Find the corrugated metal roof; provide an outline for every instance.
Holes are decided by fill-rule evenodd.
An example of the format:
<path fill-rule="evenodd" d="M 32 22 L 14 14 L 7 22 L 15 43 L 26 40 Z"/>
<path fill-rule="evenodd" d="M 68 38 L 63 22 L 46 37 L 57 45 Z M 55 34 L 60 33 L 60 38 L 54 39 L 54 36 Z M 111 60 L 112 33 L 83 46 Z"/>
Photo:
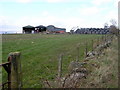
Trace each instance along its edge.
<path fill-rule="evenodd" d="M 34 26 L 28 25 L 26 26 L 22 27 L 24 28 L 34 28 Z"/>
<path fill-rule="evenodd" d="M 37 26 L 34 28 L 47 28 L 45 26 L 41 25 Z"/>

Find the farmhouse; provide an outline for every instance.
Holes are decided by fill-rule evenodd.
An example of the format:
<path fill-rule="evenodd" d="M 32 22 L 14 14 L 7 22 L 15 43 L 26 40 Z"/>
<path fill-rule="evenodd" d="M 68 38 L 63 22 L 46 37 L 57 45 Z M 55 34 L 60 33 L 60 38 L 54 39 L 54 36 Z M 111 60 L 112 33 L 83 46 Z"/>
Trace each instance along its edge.
<path fill-rule="evenodd" d="M 34 32 L 35 29 L 36 28 L 30 25 L 26 26 L 24 26 L 23 29 L 23 33 L 28 34 Z"/>

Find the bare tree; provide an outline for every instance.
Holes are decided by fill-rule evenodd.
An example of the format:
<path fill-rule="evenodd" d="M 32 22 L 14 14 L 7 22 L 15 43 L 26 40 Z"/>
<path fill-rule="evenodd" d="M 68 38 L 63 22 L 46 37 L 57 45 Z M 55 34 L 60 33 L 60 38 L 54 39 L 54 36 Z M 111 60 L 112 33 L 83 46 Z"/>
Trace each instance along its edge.
<path fill-rule="evenodd" d="M 110 29 L 110 33 L 113 34 L 118 35 L 119 31 L 117 28 L 117 21 L 115 19 L 111 19 L 110 22 L 111 24 Z"/>
<path fill-rule="evenodd" d="M 116 26 L 117 25 L 117 21 L 115 19 L 111 19 L 110 22 L 112 25 Z"/>
<path fill-rule="evenodd" d="M 108 28 L 109 27 L 107 21 L 104 25 L 104 28 Z"/>

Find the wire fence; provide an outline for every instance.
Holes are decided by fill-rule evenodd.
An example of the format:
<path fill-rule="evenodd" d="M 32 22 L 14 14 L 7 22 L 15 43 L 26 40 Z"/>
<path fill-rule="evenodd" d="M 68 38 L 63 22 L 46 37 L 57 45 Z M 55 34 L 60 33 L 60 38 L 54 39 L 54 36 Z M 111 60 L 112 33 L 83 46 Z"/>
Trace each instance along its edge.
<path fill-rule="evenodd" d="M 61 79 L 63 75 L 63 65 L 65 65 L 64 60 L 66 56 L 68 60 L 69 59 L 72 59 L 67 62 L 66 68 L 67 66 L 68 68 L 67 64 L 68 65 L 73 61 L 75 61 L 71 63 L 76 63 L 76 65 L 80 66 L 79 62 L 85 60 L 89 59 L 95 56 L 99 56 L 104 49 L 110 46 L 111 43 L 114 36 L 112 35 L 105 35 L 98 38 L 90 40 L 92 41 L 87 41 L 87 39 L 84 43 L 80 43 L 75 46 L 76 47 L 69 50 L 71 51 L 67 52 L 64 52 L 60 53 L 59 57 L 58 58 L 58 82 L 59 80 L 61 81 Z M 12 52 L 14 53 L 10 53 L 8 57 L 8 62 L 0 64 L 0 67 L 4 67 L 4 68 L 6 71 L 8 75 L 7 75 L 8 77 L 6 78 L 8 78 L 6 82 L 5 82 L 0 85 L 4 90 L 5 86 L 6 85 L 8 86 L 5 87 L 9 88 L 21 88 L 22 86 L 22 79 L 21 62 L 20 58 L 21 54 L 18 52 Z M 78 81 L 76 81 L 77 79 L 77 77 L 74 81 L 73 78 L 77 76 L 76 75 L 74 72 L 74 74 L 72 73 L 73 74 L 69 74 L 64 78 L 65 79 L 61 82 L 59 82 L 60 87 L 67 87 L 71 84 L 67 83 L 71 81 L 75 83 L 70 85 L 76 87 Z M 45 80 L 47 83 L 48 87 L 52 87 L 50 83 L 46 80 Z M 68 76 L 71 79 L 69 80 L 68 81 Z M 85 70 L 81 70 L 84 71 L 85 73 Z M 84 77 L 84 76 L 85 75 L 81 76 Z M 72 51 L 72 56 L 71 54 Z M 79 78 L 81 78 L 80 76 Z M 73 72 L 73 69 L 72 70 Z"/>

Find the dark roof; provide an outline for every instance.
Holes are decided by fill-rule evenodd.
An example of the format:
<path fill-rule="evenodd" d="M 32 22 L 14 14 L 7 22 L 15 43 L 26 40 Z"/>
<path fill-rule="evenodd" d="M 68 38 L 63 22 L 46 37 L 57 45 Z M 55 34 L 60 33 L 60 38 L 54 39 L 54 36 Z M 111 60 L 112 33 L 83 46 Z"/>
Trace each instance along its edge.
<path fill-rule="evenodd" d="M 35 28 L 33 26 L 29 25 L 25 26 L 22 28 Z"/>
<path fill-rule="evenodd" d="M 23 29 L 24 30 L 34 30 L 35 28 L 33 26 L 29 25 L 28 26 L 24 26 Z"/>
<path fill-rule="evenodd" d="M 41 25 L 37 26 L 34 28 L 47 28 L 45 26 Z"/>
<path fill-rule="evenodd" d="M 67 29 L 63 28 L 55 28 L 55 31 L 65 31 Z"/>
<path fill-rule="evenodd" d="M 46 27 L 56 27 L 53 25 L 49 25 Z"/>

